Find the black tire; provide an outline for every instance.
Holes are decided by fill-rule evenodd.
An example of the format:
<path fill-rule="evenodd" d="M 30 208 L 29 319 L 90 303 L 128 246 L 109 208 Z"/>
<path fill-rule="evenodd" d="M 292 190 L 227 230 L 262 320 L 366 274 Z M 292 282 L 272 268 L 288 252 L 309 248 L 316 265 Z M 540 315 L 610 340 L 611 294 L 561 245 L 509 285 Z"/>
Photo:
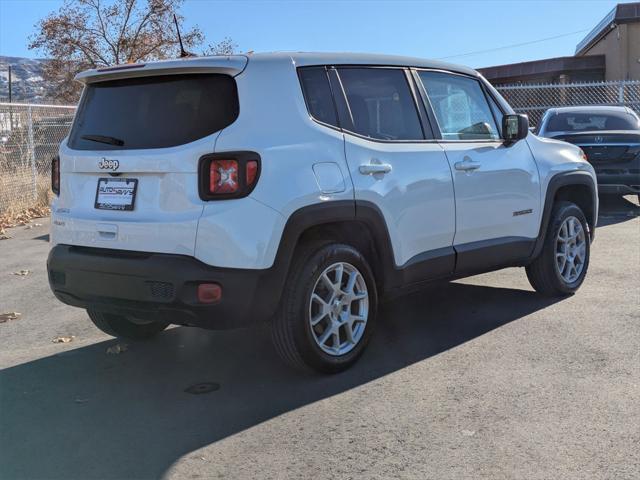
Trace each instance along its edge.
<path fill-rule="evenodd" d="M 148 339 L 156 335 L 165 329 L 170 324 L 162 322 L 136 323 L 132 321 L 126 316 L 101 312 L 93 310 L 87 310 L 88 315 L 95 326 L 103 332 L 113 337 L 122 338 L 133 340 L 143 340 Z"/>
<path fill-rule="evenodd" d="M 570 295 L 576 292 L 583 282 L 587 272 L 590 258 L 590 242 L 588 224 L 585 216 L 581 209 L 575 204 L 567 201 L 562 201 L 554 205 L 545 238 L 543 248 L 538 256 L 526 269 L 527 276 L 530 283 L 537 292 L 546 296 L 554 297 Z M 559 231 L 565 219 L 572 216 L 577 218 L 581 224 L 586 237 L 586 251 L 584 265 L 580 274 L 574 282 L 567 283 L 561 275 L 556 262 L 556 242 Z"/>
<path fill-rule="evenodd" d="M 374 330 L 377 310 L 377 297 L 376 284 L 371 270 L 365 258 L 354 248 L 348 245 L 332 243 L 327 241 L 301 246 L 295 256 L 283 292 L 280 308 L 272 323 L 272 338 L 277 352 L 286 363 L 299 370 L 313 370 L 323 373 L 335 373 L 345 370 L 355 363 L 366 347 Z M 334 264 L 344 262 L 356 268 L 364 280 L 368 295 L 368 312 L 366 324 L 362 335 L 349 352 L 342 355 L 331 355 L 322 350 L 316 341 L 309 321 L 311 296 L 318 280 L 325 270 Z"/>

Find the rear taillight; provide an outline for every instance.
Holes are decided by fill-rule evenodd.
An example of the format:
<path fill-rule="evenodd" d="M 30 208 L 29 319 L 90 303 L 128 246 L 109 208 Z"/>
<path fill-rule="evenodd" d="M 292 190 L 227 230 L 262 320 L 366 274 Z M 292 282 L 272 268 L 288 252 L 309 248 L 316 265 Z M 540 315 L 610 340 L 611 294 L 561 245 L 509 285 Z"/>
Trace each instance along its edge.
<path fill-rule="evenodd" d="M 52 159 L 51 164 L 51 188 L 54 194 L 59 195 L 60 191 L 60 160 L 58 156 L 57 156 Z"/>
<path fill-rule="evenodd" d="M 199 176 L 199 189 L 200 197 L 205 200 L 239 198 L 248 195 L 254 188 L 258 180 L 260 172 L 260 158 L 258 154 L 251 152 L 228 152 L 230 153 L 205 155 L 200 159 Z"/>
<path fill-rule="evenodd" d="M 209 193 L 214 194 L 229 194 L 236 193 L 239 188 L 239 181 L 238 162 L 235 160 L 214 160 L 210 163 L 209 172 Z"/>

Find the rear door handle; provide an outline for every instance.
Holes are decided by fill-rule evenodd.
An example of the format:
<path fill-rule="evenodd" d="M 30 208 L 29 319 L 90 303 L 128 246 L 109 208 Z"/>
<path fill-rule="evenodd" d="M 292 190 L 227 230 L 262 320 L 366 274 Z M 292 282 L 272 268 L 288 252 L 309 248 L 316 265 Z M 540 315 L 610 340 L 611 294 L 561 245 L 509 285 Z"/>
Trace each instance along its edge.
<path fill-rule="evenodd" d="M 392 168 L 391 164 L 382 164 L 384 163 L 376 164 L 373 163 L 369 164 L 364 164 L 359 166 L 359 172 L 364 175 L 385 174 L 391 172 Z"/>
<path fill-rule="evenodd" d="M 480 163 L 469 160 L 463 160 L 465 161 L 456 162 L 454 165 L 455 169 L 461 171 L 473 171 L 480 168 L 481 164 Z"/>

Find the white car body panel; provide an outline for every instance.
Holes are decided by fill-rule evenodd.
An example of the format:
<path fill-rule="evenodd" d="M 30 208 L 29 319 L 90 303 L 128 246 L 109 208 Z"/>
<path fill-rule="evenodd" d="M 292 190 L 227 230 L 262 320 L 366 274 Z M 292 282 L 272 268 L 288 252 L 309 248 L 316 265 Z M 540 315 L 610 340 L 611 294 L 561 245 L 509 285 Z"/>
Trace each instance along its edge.
<path fill-rule="evenodd" d="M 582 158 L 580 148 L 574 145 L 569 143 L 538 136 L 530 133 L 525 140 L 529 146 L 534 156 L 538 168 L 542 195 L 542 201 L 544 201 L 544 196 L 548 189 L 549 183 L 555 175 L 566 172 L 583 171 L 590 175 L 597 190 L 597 180 L 595 171 L 592 165 Z M 599 200 L 596 195 L 595 218 L 598 216 Z M 540 233 L 540 223 L 538 226 L 538 236 Z"/>
<path fill-rule="evenodd" d="M 455 214 L 454 195 L 450 169 L 442 147 L 436 143 L 423 142 L 409 143 L 389 143 L 373 141 L 346 134 L 346 153 L 355 189 L 355 200 L 367 201 L 376 205 L 382 212 L 391 240 L 396 266 L 402 266 L 415 256 L 427 251 L 452 246 L 455 229 Z M 373 163 L 387 164 L 391 166 L 391 172 L 384 174 L 362 174 L 359 170 L 360 166 Z"/>
<path fill-rule="evenodd" d="M 535 161 L 525 140 L 506 146 L 501 142 L 442 142 L 453 173 L 456 202 L 456 229 L 454 245 L 458 245 L 497 238 L 516 237 L 536 238 L 539 229 L 542 205 L 538 171 Z M 456 163 L 473 162 L 479 164 L 479 168 L 467 171 L 456 169 Z"/>
<path fill-rule="evenodd" d="M 188 144 L 169 148 L 141 150 L 75 151 L 68 148 L 65 141 L 60 147 L 61 169 L 61 189 L 64 193 L 52 202 L 52 224 L 51 241 L 53 245 L 60 243 L 91 247 L 194 255 L 198 222 L 203 210 L 203 203 L 198 194 L 197 167 L 199 158 L 206 153 L 211 153 L 218 133 Z M 110 178 L 111 170 L 100 169 L 98 165 L 103 158 L 119 160 L 118 178 L 138 178 L 137 196 L 134 211 L 99 210 L 94 207 L 98 178 Z M 116 234 L 105 234 L 105 225 L 109 225 L 108 230 Z"/>

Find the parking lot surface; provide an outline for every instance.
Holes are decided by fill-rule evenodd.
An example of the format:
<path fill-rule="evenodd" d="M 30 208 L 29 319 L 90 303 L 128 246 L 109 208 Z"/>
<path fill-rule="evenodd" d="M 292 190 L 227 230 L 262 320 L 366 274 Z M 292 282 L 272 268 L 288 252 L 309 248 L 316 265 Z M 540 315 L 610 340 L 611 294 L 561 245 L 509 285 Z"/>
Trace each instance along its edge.
<path fill-rule="evenodd" d="M 61 479 L 188 478 L 371 478 L 460 479 L 639 478 L 640 464 L 640 221 L 637 200 L 604 199 L 586 282 L 574 297 L 546 300 L 533 292 L 522 269 L 509 269 L 432 287 L 383 305 L 373 342 L 354 368 L 337 376 L 304 375 L 288 369 L 275 356 L 266 327 L 224 332 L 172 327 L 150 342 L 132 343 L 118 355 L 106 352 L 119 342 L 97 331 L 82 311 L 59 303 L 49 291 L 46 278 L 48 220 L 33 228 L 19 227 L 7 231 L 13 238 L 0 241 L 0 313 L 16 311 L 23 315 L 0 324 L 0 477 L 4 479 L 35 478 Z M 184 391 L 202 382 L 213 391 L 197 394 Z M 75 336 L 70 343 L 52 343 L 57 336 Z M 27 269 L 28 275 L 12 274 Z"/>

